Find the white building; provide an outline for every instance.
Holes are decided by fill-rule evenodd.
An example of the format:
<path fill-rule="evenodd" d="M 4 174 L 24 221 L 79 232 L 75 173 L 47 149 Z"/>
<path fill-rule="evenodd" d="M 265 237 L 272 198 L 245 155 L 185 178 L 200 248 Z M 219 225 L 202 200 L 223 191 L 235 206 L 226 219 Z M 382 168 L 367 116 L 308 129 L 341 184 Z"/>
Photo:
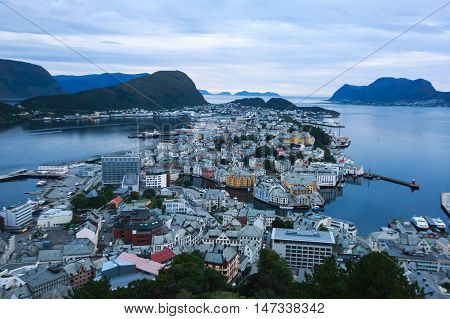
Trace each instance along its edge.
<path fill-rule="evenodd" d="M 169 184 L 169 173 L 166 171 L 153 170 L 155 171 L 150 171 L 146 172 L 145 180 L 145 184 L 146 188 L 165 188 L 170 185 Z"/>
<path fill-rule="evenodd" d="M 13 231 L 20 231 L 30 224 L 32 220 L 32 213 L 34 206 L 32 202 L 28 200 L 28 202 L 21 204 L 16 205 L 7 209 L 5 207 L 1 214 L 4 218 L 5 222 L 5 229 Z"/>
<path fill-rule="evenodd" d="M 68 171 L 68 166 L 66 165 L 42 165 L 38 166 L 38 171 L 41 173 L 47 173 L 62 174 L 66 174 Z"/>
<path fill-rule="evenodd" d="M 323 259 L 332 255 L 332 251 L 335 240 L 333 233 L 328 231 L 315 231 L 274 228 L 272 231 L 272 249 L 285 259 L 289 266 L 293 271 L 297 271 L 301 269 L 313 269 L 315 265 L 322 263 Z"/>
<path fill-rule="evenodd" d="M 47 228 L 58 227 L 70 223 L 72 219 L 73 215 L 72 210 L 67 210 L 67 206 L 63 205 L 47 210 L 40 215 L 37 221 L 37 228 Z"/>

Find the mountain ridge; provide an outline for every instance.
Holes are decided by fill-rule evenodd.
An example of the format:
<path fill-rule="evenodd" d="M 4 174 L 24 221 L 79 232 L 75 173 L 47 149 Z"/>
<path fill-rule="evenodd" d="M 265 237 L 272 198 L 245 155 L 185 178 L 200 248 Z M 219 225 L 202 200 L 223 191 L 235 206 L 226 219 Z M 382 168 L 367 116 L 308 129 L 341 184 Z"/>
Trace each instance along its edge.
<path fill-rule="evenodd" d="M 164 108 L 169 109 L 181 106 L 189 106 L 206 104 L 207 103 L 196 88 L 194 82 L 184 73 L 180 71 L 159 71 L 150 75 L 136 78 L 124 84 L 119 84 L 115 86 L 95 89 L 76 93 L 42 97 L 36 97 L 26 100 L 21 103 L 23 107 L 44 110 L 67 111 L 98 111 L 138 107 L 151 110 L 158 110 Z"/>
<path fill-rule="evenodd" d="M 39 96 L 59 94 L 64 93 L 59 85 L 53 78 L 47 70 L 38 65 L 26 62 L 12 60 L 0 59 L 0 100 L 17 100 L 26 99 L 35 96 Z"/>
<path fill-rule="evenodd" d="M 104 73 L 100 74 L 74 75 L 54 75 L 53 77 L 59 84 L 65 93 L 77 93 L 82 91 L 86 91 L 94 89 L 107 87 L 112 86 L 135 79 L 140 77 L 150 75 L 147 73 L 132 74 L 116 73 Z"/>
<path fill-rule="evenodd" d="M 345 84 L 333 94 L 329 101 L 346 103 L 347 102 L 359 102 L 375 104 L 383 104 L 394 103 L 398 104 L 402 102 L 409 103 L 422 103 L 430 101 L 439 105 L 439 101 L 450 106 L 450 93 L 437 91 L 429 81 L 422 79 L 411 80 L 404 78 L 383 77 L 378 79 L 366 86 L 356 86 Z"/>

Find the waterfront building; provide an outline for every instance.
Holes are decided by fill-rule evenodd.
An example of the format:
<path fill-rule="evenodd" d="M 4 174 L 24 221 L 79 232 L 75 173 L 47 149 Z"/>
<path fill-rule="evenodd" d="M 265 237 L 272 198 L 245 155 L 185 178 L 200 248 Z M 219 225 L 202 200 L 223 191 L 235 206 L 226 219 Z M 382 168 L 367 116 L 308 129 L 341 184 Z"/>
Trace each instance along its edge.
<path fill-rule="evenodd" d="M 68 166 L 66 165 L 39 165 L 37 171 L 40 173 L 48 173 L 64 175 L 64 174 L 68 173 Z"/>
<path fill-rule="evenodd" d="M 66 205 L 60 205 L 60 206 L 53 208 L 47 210 L 40 214 L 37 221 L 37 228 L 49 228 L 62 226 L 71 222 L 72 220 L 73 214 L 71 210 L 68 210 Z"/>
<path fill-rule="evenodd" d="M 299 176 L 303 176 L 314 177 L 319 187 L 335 187 L 339 180 L 339 170 L 335 168 L 329 167 L 315 167 L 311 166 L 306 168 L 304 167 L 300 167 L 295 169 L 295 173 Z"/>
<path fill-rule="evenodd" d="M 139 155 L 131 153 L 127 153 L 125 154 L 107 155 L 103 155 L 101 159 L 102 167 L 102 180 L 103 184 L 107 185 L 109 184 L 114 185 L 118 185 L 122 184 L 125 175 L 132 174 L 139 175 L 140 171 L 140 159 Z"/>
<path fill-rule="evenodd" d="M 314 176 L 307 176 L 299 174 L 295 171 L 291 171 L 281 175 L 281 181 L 284 188 L 294 195 L 305 194 L 311 194 L 317 191 L 318 187 L 317 182 Z"/>
<path fill-rule="evenodd" d="M 170 184 L 170 175 L 168 171 L 156 168 L 152 168 L 154 169 L 149 169 L 145 171 L 145 187 L 148 188 L 164 188 L 169 186 Z"/>
<path fill-rule="evenodd" d="M 255 174 L 254 174 L 249 171 L 245 169 L 234 168 L 230 170 L 225 182 L 228 187 L 243 188 L 249 188 L 253 187 L 256 178 Z"/>
<path fill-rule="evenodd" d="M 291 229 L 273 228 L 272 233 L 272 249 L 285 259 L 291 269 L 296 272 L 301 269 L 313 269 L 315 265 L 322 263 L 323 259 L 332 255 L 333 246 L 336 244 L 333 233 L 328 231 L 291 230 Z"/>
<path fill-rule="evenodd" d="M 0 215 L 4 218 L 5 229 L 14 232 L 19 232 L 26 228 L 32 221 L 32 213 L 34 208 L 34 204 L 30 201 L 22 204 L 18 204 L 14 206 L 8 208 L 4 208 Z"/>

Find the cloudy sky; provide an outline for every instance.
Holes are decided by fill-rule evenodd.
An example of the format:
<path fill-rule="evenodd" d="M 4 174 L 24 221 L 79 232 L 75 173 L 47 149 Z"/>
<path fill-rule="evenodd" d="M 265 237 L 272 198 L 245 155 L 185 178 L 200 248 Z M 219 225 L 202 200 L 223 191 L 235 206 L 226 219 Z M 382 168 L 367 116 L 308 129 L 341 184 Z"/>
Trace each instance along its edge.
<path fill-rule="evenodd" d="M 51 74 L 77 74 L 102 73 L 94 65 L 90 64 L 2 4 L 7 4 L 108 71 L 129 73 L 152 72 L 160 70 L 181 70 L 188 74 L 200 88 L 212 91 L 272 91 L 287 95 L 301 96 L 309 94 L 339 73 L 448 1 L 422 0 L 395 1 L 389 0 L 372 0 L 338 1 L 332 0 L 300 1 L 233 1 L 161 0 L 143 1 L 127 0 L 90 1 L 38 0 L 28 1 L 0 0 L 0 58 L 20 60 L 43 65 Z M 450 91 L 450 4 L 364 62 L 316 93 L 317 96 L 327 96 L 345 83 L 365 85 L 382 76 L 387 76 L 429 79 L 438 90 Z"/>

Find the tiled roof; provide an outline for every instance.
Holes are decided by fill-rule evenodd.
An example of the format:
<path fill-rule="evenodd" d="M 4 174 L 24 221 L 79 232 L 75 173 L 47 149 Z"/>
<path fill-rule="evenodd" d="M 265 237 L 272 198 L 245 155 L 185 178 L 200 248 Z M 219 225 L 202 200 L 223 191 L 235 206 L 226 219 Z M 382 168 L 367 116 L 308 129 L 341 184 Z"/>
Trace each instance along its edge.
<path fill-rule="evenodd" d="M 137 269 L 154 275 L 158 275 L 160 270 L 165 266 L 160 263 L 139 257 L 137 256 L 126 252 L 122 252 L 116 259 L 117 260 L 122 260 L 130 262 L 135 264 Z"/>
<path fill-rule="evenodd" d="M 160 263 L 162 264 L 176 256 L 174 252 L 171 249 L 167 248 L 166 248 L 161 251 L 153 254 L 151 256 L 151 260 L 155 262 Z"/>

